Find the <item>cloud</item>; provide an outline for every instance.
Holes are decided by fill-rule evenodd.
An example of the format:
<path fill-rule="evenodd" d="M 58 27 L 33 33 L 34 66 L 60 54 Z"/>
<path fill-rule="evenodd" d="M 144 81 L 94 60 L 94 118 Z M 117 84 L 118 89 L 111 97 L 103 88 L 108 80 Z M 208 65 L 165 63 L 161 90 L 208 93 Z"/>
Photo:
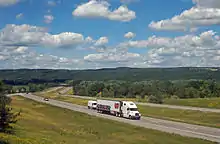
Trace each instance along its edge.
<path fill-rule="evenodd" d="M 51 0 L 49 2 L 48 0 L 48 5 L 51 6 L 56 6 L 56 2 L 55 2 Z"/>
<path fill-rule="evenodd" d="M 22 0 L 0 0 L 0 6 L 8 6 L 13 5 L 20 2 Z"/>
<path fill-rule="evenodd" d="M 134 59 L 140 58 L 140 54 L 135 53 L 123 52 L 124 53 L 120 52 L 121 53 L 115 52 L 108 52 L 106 53 L 102 53 L 90 54 L 84 57 L 85 62 L 86 61 L 93 62 L 101 62 L 99 63 L 108 62 L 116 62 L 114 63 L 125 62 L 132 61 Z"/>
<path fill-rule="evenodd" d="M 198 48 L 203 49 L 214 48 L 220 46 L 220 41 L 219 36 L 216 35 L 216 32 L 215 32 L 211 30 L 202 33 L 198 36 L 194 35 L 188 35 L 176 37 L 175 38 L 161 37 L 153 36 L 148 38 L 147 40 L 131 41 L 123 43 L 122 43 L 119 45 L 124 47 L 143 48 L 149 48 L 153 49 L 162 48 L 174 48 L 178 49 L 179 48 L 184 47 L 185 50 L 189 48 Z"/>
<path fill-rule="evenodd" d="M 90 1 L 82 4 L 78 6 L 77 7 L 72 13 L 73 16 L 82 17 L 95 17 L 106 18 L 110 20 L 126 22 L 130 21 L 136 18 L 135 12 L 130 10 L 125 6 L 121 6 L 116 9 L 112 11 L 109 8 L 110 4 L 106 1 L 102 1 L 92 0 Z"/>
<path fill-rule="evenodd" d="M 128 4 L 135 2 L 139 2 L 141 0 L 119 0 L 123 3 Z"/>
<path fill-rule="evenodd" d="M 1 30 L 0 35 L 0 45 L 15 46 L 26 46 L 30 47 L 34 46 L 49 47 L 74 47 L 80 44 L 88 43 L 88 39 L 86 40 L 85 40 L 83 35 L 78 33 L 69 32 L 65 32 L 57 34 L 52 35 L 52 34 L 46 32 L 46 29 L 42 27 L 33 26 L 25 24 L 21 25 L 9 24 L 11 25 L 6 25 L 6 27 Z"/>
<path fill-rule="evenodd" d="M 21 46 L 17 48 L 12 52 L 19 53 L 25 53 L 28 49 L 28 47 L 25 47 Z"/>
<path fill-rule="evenodd" d="M 124 37 L 130 39 L 135 37 L 137 35 L 135 33 L 129 32 L 125 34 Z"/>
<path fill-rule="evenodd" d="M 19 19 L 23 17 L 23 13 L 20 13 L 16 15 L 16 19 Z"/>
<path fill-rule="evenodd" d="M 185 66 L 220 66 L 219 60 L 220 56 L 220 38 L 214 31 L 210 30 L 202 33 L 199 35 L 188 35 L 171 38 L 165 37 L 160 37 L 154 36 L 150 37 L 146 40 L 134 41 L 130 41 L 126 43 L 121 44 L 121 46 L 127 47 L 138 48 L 136 47 L 143 48 L 148 48 L 148 51 L 144 57 L 142 61 L 140 61 L 133 66 L 154 66 L 158 67 Z"/>
<path fill-rule="evenodd" d="M 79 59 L 60 57 L 52 55 L 44 54 L 37 53 L 31 49 L 27 48 L 29 47 L 11 46 L 4 46 L 4 49 L 1 45 L 0 48 L 0 67 L 3 68 L 54 68 L 52 69 L 57 68 L 70 68 L 74 69 L 81 65 L 82 65 L 82 61 L 80 61 Z"/>
<path fill-rule="evenodd" d="M 197 7 L 212 8 L 220 8 L 220 1 L 218 0 L 192 0 L 194 4 L 196 4 Z"/>
<path fill-rule="evenodd" d="M 45 23 L 49 24 L 50 23 L 54 20 L 54 17 L 51 15 L 44 15 L 44 19 Z"/>
<path fill-rule="evenodd" d="M 180 15 L 177 15 L 170 19 L 167 19 L 155 22 L 156 21 L 152 21 L 149 25 L 150 28 L 157 30 L 161 30 L 178 31 L 193 31 L 197 29 L 197 27 L 213 25 L 219 25 L 220 23 L 220 4 L 219 0 L 193 0 L 193 2 L 197 5 L 191 8 L 191 9 L 183 11 Z"/>
<path fill-rule="evenodd" d="M 102 46 L 108 43 L 108 38 L 106 37 L 101 37 L 95 42 L 95 46 Z"/>

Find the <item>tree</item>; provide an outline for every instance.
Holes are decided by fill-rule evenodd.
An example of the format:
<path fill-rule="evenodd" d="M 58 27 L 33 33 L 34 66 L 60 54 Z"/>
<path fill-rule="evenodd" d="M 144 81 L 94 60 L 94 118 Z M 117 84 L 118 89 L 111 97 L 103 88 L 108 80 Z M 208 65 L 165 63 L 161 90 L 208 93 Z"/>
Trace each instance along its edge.
<path fill-rule="evenodd" d="M 14 113 L 12 112 L 12 108 L 9 106 L 11 102 L 11 98 L 6 96 L 5 93 L 4 85 L 1 81 L 0 84 L 0 132 L 10 133 L 13 132 L 13 127 L 10 125 L 17 122 L 17 119 L 16 118 L 20 115 L 20 111 L 19 113 Z"/>
<path fill-rule="evenodd" d="M 152 103 L 161 104 L 163 103 L 163 97 L 161 93 L 159 92 L 158 92 L 153 95 L 149 96 L 148 101 L 148 102 Z"/>

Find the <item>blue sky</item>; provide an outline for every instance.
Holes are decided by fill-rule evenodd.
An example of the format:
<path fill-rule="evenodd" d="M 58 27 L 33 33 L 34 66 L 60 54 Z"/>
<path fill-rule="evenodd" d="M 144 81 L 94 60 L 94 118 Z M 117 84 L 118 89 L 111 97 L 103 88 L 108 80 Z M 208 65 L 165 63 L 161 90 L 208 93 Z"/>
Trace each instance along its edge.
<path fill-rule="evenodd" d="M 170 0 L 168 1 L 160 0 L 63 0 L 0 0 L 0 7 L 0 68 L 58 68 L 79 69 L 126 66 L 133 67 L 165 67 L 188 66 L 219 66 L 220 52 L 220 39 L 218 35 L 220 20 L 220 4 L 219 0 L 210 0 L 208 4 L 206 0 Z"/>

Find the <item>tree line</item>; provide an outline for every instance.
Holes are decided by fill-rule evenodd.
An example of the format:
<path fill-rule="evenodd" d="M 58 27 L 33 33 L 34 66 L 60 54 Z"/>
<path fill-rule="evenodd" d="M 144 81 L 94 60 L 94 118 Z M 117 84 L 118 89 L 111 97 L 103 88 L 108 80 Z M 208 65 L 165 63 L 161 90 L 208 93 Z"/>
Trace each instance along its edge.
<path fill-rule="evenodd" d="M 4 80 L 5 84 L 16 85 L 26 85 L 29 83 L 41 84 L 46 83 L 63 83 L 69 80 L 99 81 L 110 80 L 136 81 L 159 80 L 189 80 L 193 79 L 198 80 L 206 80 L 212 78 L 220 82 L 220 77 L 219 68 L 204 68 L 194 67 L 160 68 L 136 68 L 121 67 L 117 68 L 108 68 L 93 70 L 92 69 L 88 70 L 64 70 L 60 69 L 56 70 L 50 69 L 26 69 L 4 70 L 0 70 L 0 79 Z"/>
<path fill-rule="evenodd" d="M 9 91 L 7 92 L 10 93 L 17 93 L 32 92 L 37 92 L 42 91 L 51 87 L 59 86 L 57 85 L 59 84 L 51 83 L 46 83 L 40 84 L 30 83 L 26 85 L 17 85 L 19 86 L 15 85 L 9 85 L 7 86 L 11 87 Z"/>
<path fill-rule="evenodd" d="M 164 98 L 179 98 L 183 99 L 190 98 L 202 98 L 219 97 L 220 91 L 220 83 L 210 79 L 211 80 L 202 80 L 180 81 L 160 81 L 156 80 L 152 81 L 141 81 L 137 82 L 121 81 L 114 80 L 110 81 L 73 81 L 72 83 L 73 87 L 73 91 L 75 95 L 90 96 L 92 97 L 97 96 L 107 97 L 124 98 L 134 98 L 138 97 L 142 99 L 148 98 L 150 102 L 158 103 L 162 103 Z"/>
<path fill-rule="evenodd" d="M 12 99 L 9 97 L 7 95 L 11 88 L 10 86 L 6 85 L 1 81 L 0 82 L 0 133 L 7 133 L 12 134 L 16 131 L 14 131 L 14 127 L 11 125 L 17 122 L 17 118 L 20 114 L 20 112 L 16 113 L 12 111 L 12 107 L 10 106 L 11 102 Z"/>

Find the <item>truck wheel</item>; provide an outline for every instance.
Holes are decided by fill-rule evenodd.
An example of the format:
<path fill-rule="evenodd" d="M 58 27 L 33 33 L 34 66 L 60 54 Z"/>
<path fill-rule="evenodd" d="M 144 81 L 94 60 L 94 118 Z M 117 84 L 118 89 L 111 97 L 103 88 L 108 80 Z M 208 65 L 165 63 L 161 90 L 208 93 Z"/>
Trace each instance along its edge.
<path fill-rule="evenodd" d="M 88 109 L 90 109 L 90 107 L 88 105 Z"/>
<path fill-rule="evenodd" d="M 129 119 L 131 119 L 131 115 L 129 115 Z"/>

